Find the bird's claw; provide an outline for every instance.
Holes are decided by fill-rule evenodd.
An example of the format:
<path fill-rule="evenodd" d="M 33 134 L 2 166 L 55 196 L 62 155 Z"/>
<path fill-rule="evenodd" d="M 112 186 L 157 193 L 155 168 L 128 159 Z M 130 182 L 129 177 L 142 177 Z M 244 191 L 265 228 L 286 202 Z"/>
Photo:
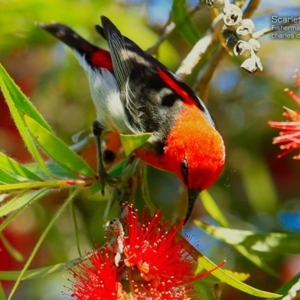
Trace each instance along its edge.
<path fill-rule="evenodd" d="M 105 186 L 107 185 L 112 187 L 117 188 L 117 187 L 121 182 L 120 178 L 115 177 L 110 175 L 106 172 L 102 172 L 100 173 L 99 174 L 99 178 L 101 189 L 101 194 L 104 195 L 105 193 Z"/>

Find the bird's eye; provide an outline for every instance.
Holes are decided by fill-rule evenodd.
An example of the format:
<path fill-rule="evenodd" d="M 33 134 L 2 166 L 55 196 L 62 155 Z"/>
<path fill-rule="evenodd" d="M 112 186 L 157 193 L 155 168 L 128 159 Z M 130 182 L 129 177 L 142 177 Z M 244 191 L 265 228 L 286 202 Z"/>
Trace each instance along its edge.
<path fill-rule="evenodd" d="M 186 159 L 185 157 L 182 161 L 180 166 L 183 177 L 184 180 L 186 185 L 188 184 L 188 164 Z"/>
<path fill-rule="evenodd" d="M 177 99 L 178 101 L 178 95 L 174 93 L 172 93 L 165 95 L 162 99 L 162 104 L 163 106 L 172 107 L 176 101 Z"/>

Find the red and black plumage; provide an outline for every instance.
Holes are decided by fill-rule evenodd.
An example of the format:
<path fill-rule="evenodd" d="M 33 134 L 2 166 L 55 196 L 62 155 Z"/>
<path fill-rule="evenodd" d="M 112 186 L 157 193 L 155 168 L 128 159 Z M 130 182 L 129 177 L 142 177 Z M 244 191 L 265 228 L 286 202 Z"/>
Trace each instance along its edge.
<path fill-rule="evenodd" d="M 211 117 L 204 104 L 191 88 L 156 59 L 144 51 L 130 39 L 122 35 L 113 23 L 107 17 L 101 17 L 102 26 L 96 25 L 96 31 L 108 41 L 109 52 L 90 43 L 68 27 L 62 24 L 55 23 L 49 24 L 40 24 L 40 26 L 52 34 L 70 47 L 75 50 L 76 55 L 88 75 L 92 97 L 97 113 L 97 120 L 104 129 L 126 134 L 133 134 L 149 132 L 153 134 L 146 143 L 135 151 L 136 155 L 149 164 L 158 168 L 176 173 L 188 189 L 189 193 L 188 211 L 186 217 L 186 221 L 192 210 L 196 197 L 200 191 L 209 187 L 219 176 L 225 161 L 225 150 L 222 138 L 215 128 Z"/>

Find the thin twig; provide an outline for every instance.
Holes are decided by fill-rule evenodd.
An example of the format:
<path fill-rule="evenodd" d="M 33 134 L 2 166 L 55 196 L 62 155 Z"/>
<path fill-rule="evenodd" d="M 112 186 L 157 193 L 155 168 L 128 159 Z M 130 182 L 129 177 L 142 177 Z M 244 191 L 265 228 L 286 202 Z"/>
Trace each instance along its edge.
<path fill-rule="evenodd" d="M 214 72 L 222 58 L 227 53 L 225 49 L 220 45 L 218 49 L 210 59 L 209 61 L 205 67 L 205 69 L 200 72 L 199 73 L 197 77 L 196 83 L 194 87 L 194 90 L 198 91 L 198 93 L 201 99 L 202 99 L 205 103 L 208 97 L 209 83 L 214 73 Z"/>
<path fill-rule="evenodd" d="M 231 4 L 229 0 L 224 0 L 224 6 L 223 11 L 225 15 L 229 15 L 231 12 Z"/>
<path fill-rule="evenodd" d="M 220 14 L 214 19 L 212 24 L 203 37 L 198 41 L 190 52 L 187 56 L 182 62 L 179 68 L 176 73 L 177 75 L 183 79 L 188 75 L 191 74 L 192 70 L 202 57 L 202 55 L 206 52 L 208 48 L 217 38 L 217 34 L 221 28 L 223 24 L 223 14 Z"/>
<path fill-rule="evenodd" d="M 150 47 L 147 51 L 148 53 L 153 55 L 158 53 L 158 49 L 162 42 L 168 38 L 175 30 L 176 29 L 176 25 L 172 22 L 172 16 L 170 12 L 170 15 L 166 23 L 163 28 L 162 33 L 159 37 L 155 44 Z M 189 10 L 188 14 L 191 18 L 199 9 L 200 11 L 200 6 L 198 5 Z"/>
<path fill-rule="evenodd" d="M 280 26 L 283 27 L 287 27 L 294 24 L 298 24 L 294 22 L 286 22 L 288 23 L 279 24 L 275 26 L 271 27 L 265 28 L 254 33 L 253 32 L 253 37 L 254 39 L 258 39 L 264 36 L 273 32 L 280 31 L 282 31 L 277 29 L 279 25 Z"/>
<path fill-rule="evenodd" d="M 261 2 L 261 0 L 253 0 L 251 1 L 250 1 L 248 5 L 244 11 L 243 13 L 243 17 L 244 19 L 249 18 L 250 18 L 257 9 L 259 6 Z"/>
<path fill-rule="evenodd" d="M 198 92 L 203 101 L 205 101 L 208 97 L 209 83 L 219 63 L 223 57 L 226 53 L 226 49 L 222 46 L 222 49 L 220 46 L 218 49 L 208 62 L 204 70 L 203 70 L 198 74 L 197 79 L 195 86 L 195 88 Z M 249 18 L 255 11 L 258 7 L 260 3 L 260 0 L 253 0 L 251 1 L 250 1 L 243 14 L 243 18 Z M 223 17 L 223 14 L 218 15 Z M 219 30 L 219 27 L 216 29 Z"/>
<path fill-rule="evenodd" d="M 172 22 L 172 15 L 171 12 L 166 23 L 162 28 L 160 31 L 161 31 L 161 35 L 160 33 L 157 42 L 145 51 L 152 55 L 158 53 L 158 49 L 161 43 L 171 35 L 175 28 L 175 24 L 173 23 Z"/>

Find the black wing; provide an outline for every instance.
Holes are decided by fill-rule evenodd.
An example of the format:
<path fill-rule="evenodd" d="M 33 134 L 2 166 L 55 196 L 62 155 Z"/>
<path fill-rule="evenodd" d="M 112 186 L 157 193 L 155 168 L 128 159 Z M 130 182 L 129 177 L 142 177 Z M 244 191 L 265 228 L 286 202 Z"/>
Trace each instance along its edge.
<path fill-rule="evenodd" d="M 172 126 L 178 111 L 182 109 L 183 101 L 195 105 L 207 115 L 208 120 L 213 123 L 209 114 L 206 108 L 198 96 L 182 81 L 157 60 L 145 52 L 130 39 L 122 35 L 112 22 L 107 18 L 103 16 L 101 19 L 103 27 L 96 26 L 96 30 L 107 39 L 109 46 L 114 71 L 121 93 L 121 100 L 124 105 L 130 123 L 140 131 L 145 132 L 153 132 L 161 130 L 161 123 L 167 126 L 162 130 L 166 131 Z"/>

